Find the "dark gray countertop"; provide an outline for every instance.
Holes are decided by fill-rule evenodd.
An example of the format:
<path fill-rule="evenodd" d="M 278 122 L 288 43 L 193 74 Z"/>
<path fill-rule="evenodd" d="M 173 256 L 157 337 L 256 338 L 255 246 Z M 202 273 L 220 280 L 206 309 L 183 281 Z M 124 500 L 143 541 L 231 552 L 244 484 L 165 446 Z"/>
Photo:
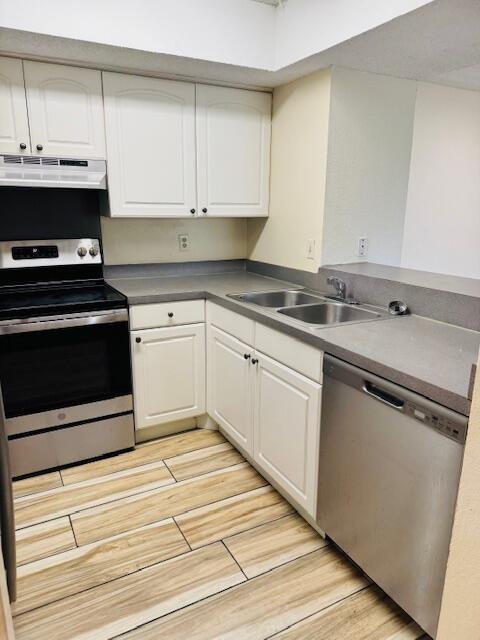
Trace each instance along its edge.
<path fill-rule="evenodd" d="M 467 416 L 470 410 L 468 391 L 472 364 L 476 363 L 480 344 L 480 333 L 418 316 L 389 317 L 367 322 L 312 329 L 277 313 L 233 300 L 226 294 L 287 288 L 296 289 L 302 288 L 290 283 L 245 272 L 220 274 L 159 277 L 132 277 L 107 280 L 111 285 L 127 296 L 130 305 L 179 300 L 206 298 L 242 314 L 314 345 L 331 354 L 405 387 Z"/>

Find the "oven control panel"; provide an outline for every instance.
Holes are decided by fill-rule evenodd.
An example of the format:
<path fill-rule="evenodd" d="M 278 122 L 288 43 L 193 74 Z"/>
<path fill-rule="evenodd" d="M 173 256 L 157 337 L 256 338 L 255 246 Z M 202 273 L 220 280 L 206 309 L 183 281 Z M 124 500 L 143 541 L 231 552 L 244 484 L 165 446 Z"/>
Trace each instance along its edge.
<path fill-rule="evenodd" d="M 0 268 L 14 268 L 75 265 L 92 264 L 102 264 L 102 259 L 99 239 L 83 238 L 81 239 L 55 240 L 29 240 L 0 242 Z"/>

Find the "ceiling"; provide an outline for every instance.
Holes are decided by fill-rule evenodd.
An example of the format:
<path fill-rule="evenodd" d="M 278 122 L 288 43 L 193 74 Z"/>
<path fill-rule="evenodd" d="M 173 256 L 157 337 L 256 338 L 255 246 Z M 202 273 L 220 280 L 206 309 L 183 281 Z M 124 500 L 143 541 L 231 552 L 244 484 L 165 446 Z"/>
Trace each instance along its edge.
<path fill-rule="evenodd" d="M 400 16 L 386 23 L 294 63 L 274 70 L 261 69 L 151 52 L 127 47 L 120 47 L 0 27 L 0 50 L 8 55 L 15 55 L 144 74 L 178 77 L 259 88 L 275 87 L 319 69 L 334 65 L 404 78 L 434 82 L 469 89 L 480 90 L 480 0 L 436 0 L 415 10 Z"/>

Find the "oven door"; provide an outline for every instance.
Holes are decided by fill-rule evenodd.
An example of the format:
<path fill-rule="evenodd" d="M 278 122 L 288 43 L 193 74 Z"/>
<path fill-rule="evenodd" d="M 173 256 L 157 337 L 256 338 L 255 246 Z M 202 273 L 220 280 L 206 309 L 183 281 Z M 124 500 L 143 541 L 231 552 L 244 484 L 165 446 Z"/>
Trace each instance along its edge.
<path fill-rule="evenodd" d="M 72 314 L 60 317 L 46 317 L 0 325 L 0 379 L 2 386 L 6 420 L 6 430 L 9 437 L 55 428 L 131 411 L 132 407 L 130 358 L 128 324 L 128 312 L 124 309 L 81 314 Z"/>

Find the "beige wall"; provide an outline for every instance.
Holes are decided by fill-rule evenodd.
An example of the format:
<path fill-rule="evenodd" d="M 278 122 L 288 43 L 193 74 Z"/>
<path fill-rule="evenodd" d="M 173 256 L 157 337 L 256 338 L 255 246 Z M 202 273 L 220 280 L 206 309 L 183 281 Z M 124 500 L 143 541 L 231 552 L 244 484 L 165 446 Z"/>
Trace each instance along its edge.
<path fill-rule="evenodd" d="M 268 220 L 252 219 L 248 221 L 248 254 L 250 259 L 313 272 L 317 271 L 320 264 L 327 154 L 331 71 L 323 70 L 275 89 L 273 97 L 270 210 Z M 314 238 L 316 245 L 315 260 L 307 259 L 307 242 Z"/>
<path fill-rule="evenodd" d="M 480 636 L 480 461 L 480 360 L 479 360 L 471 410 L 464 458 L 449 557 L 447 567 L 446 579 L 437 635 L 437 640 L 477 640 Z"/>
<path fill-rule="evenodd" d="M 198 219 L 194 220 L 128 219 L 120 219 L 102 218 L 102 234 L 106 264 L 161 263 L 246 258 L 246 219 Z M 189 234 L 190 251 L 179 251 L 178 234 Z"/>

